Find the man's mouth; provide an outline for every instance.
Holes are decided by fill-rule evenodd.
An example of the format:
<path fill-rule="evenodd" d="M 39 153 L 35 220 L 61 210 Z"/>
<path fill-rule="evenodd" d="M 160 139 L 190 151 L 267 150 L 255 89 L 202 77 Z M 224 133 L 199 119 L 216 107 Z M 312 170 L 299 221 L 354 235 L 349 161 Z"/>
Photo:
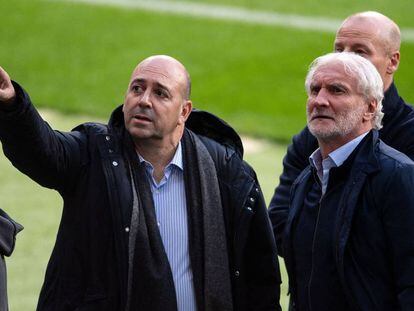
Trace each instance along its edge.
<path fill-rule="evenodd" d="M 152 122 L 152 120 L 150 118 L 145 115 L 141 114 L 137 114 L 132 117 L 135 119 L 141 121 L 148 122 Z"/>
<path fill-rule="evenodd" d="M 335 119 L 331 116 L 327 115 L 316 115 L 311 117 L 311 121 L 318 119 L 329 119 L 333 120 Z"/>

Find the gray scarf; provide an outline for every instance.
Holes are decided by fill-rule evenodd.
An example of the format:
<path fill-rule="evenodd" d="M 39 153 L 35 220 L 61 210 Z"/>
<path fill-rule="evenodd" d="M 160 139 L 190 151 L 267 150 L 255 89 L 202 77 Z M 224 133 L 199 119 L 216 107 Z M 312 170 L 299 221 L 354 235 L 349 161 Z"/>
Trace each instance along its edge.
<path fill-rule="evenodd" d="M 189 224 L 190 257 L 192 266 L 198 311 L 229 311 L 233 310 L 226 232 L 219 185 L 216 168 L 213 159 L 204 145 L 198 137 L 190 131 L 186 130 L 182 139 L 184 168 L 184 175 Z M 135 151 L 130 150 L 129 155 L 133 189 L 133 206 L 129 244 L 129 263 L 127 311 L 132 310 L 176 310 L 177 305 L 172 275 L 157 226 L 151 191 L 144 167 L 140 165 Z"/>

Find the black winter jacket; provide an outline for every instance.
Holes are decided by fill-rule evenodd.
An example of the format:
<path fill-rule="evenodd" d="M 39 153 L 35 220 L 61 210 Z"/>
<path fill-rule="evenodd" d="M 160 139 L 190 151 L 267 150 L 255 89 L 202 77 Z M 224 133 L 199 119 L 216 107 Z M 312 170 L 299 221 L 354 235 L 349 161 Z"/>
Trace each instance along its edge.
<path fill-rule="evenodd" d="M 12 219 L 7 213 L 0 209 L 0 310 L 4 311 L 8 310 L 7 283 L 6 262 L 5 264 L 4 256 L 10 256 L 14 250 L 16 237 L 17 233 L 21 231 L 23 227 Z"/>
<path fill-rule="evenodd" d="M 43 186 L 56 189 L 64 199 L 63 213 L 55 245 L 48 266 L 38 305 L 38 310 L 69 311 L 121 311 L 125 310 L 128 261 L 128 234 L 125 229 L 130 223 L 132 200 L 131 186 L 121 146 L 122 136 L 125 132 L 121 106 L 115 110 L 108 125 L 93 123 L 82 124 L 69 133 L 54 131 L 41 118 L 31 103 L 29 97 L 15 82 L 17 100 L 13 110 L 0 112 L 0 137 L 6 155 L 17 168 Z M 229 253 L 234 310 L 279 310 L 279 293 L 280 279 L 276 247 L 262 194 L 254 172 L 241 158 L 243 152 L 240 138 L 232 129 L 219 119 L 207 113 L 193 112 L 186 126 L 192 126 L 206 146 L 216 164 L 222 198 Z"/>
<path fill-rule="evenodd" d="M 342 287 L 351 310 L 374 310 L 378 311 L 399 310 L 412 310 L 414 305 L 414 163 L 408 157 L 385 144 L 378 137 L 378 132 L 373 130 L 364 139 L 355 151 L 349 174 L 340 197 L 330 200 L 338 205 L 337 219 L 331 219 L 335 224 L 333 244 L 323 249 L 316 249 L 315 252 L 333 252 L 337 271 Z M 291 303 L 294 311 L 295 301 L 294 263 L 292 251 L 292 233 L 295 229 L 295 221 L 302 207 L 309 183 L 314 182 L 310 165 L 299 176 L 292 186 L 291 203 L 283 239 L 283 251 L 290 282 Z"/>
<path fill-rule="evenodd" d="M 292 184 L 299 175 L 309 164 L 309 156 L 319 147 L 316 139 L 310 132 L 306 126 L 300 133 L 294 136 L 285 156 L 283 160 L 283 171 L 280 177 L 279 185 L 275 189 L 274 194 L 269 206 L 269 214 L 272 224 L 274 233 L 278 247 L 279 255 L 283 256 L 282 240 L 284 228 L 289 210 L 289 197 Z M 383 105 L 384 118 L 383 119 L 383 127 L 379 132 L 380 137 L 385 143 L 403 153 L 414 160 L 414 108 L 406 104 L 403 99 L 399 96 L 396 88 L 394 82 L 384 94 Z"/>

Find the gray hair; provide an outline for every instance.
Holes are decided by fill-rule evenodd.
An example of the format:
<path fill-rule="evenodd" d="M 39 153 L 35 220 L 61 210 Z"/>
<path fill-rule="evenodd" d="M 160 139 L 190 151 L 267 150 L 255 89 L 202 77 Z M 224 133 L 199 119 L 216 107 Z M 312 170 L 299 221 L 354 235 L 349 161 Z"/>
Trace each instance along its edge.
<path fill-rule="evenodd" d="M 374 65 L 366 59 L 354 53 L 346 52 L 340 53 L 331 53 L 318 57 L 311 63 L 305 82 L 305 88 L 308 94 L 310 94 L 310 85 L 313 79 L 314 75 L 320 67 L 329 64 L 339 62 L 343 64 L 345 72 L 350 76 L 356 78 L 358 82 L 358 88 L 359 90 L 365 98 L 367 102 L 374 100 L 377 102 L 377 108 L 372 122 L 373 128 L 378 130 L 382 128 L 382 120 L 384 113 L 382 112 L 383 86 L 383 82 L 380 75 Z"/>

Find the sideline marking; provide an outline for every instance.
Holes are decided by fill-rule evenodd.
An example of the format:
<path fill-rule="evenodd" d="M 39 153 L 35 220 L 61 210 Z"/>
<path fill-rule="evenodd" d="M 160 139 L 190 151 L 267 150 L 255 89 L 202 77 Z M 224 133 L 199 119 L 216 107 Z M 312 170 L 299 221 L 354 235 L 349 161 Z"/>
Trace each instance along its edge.
<path fill-rule="evenodd" d="M 253 24 L 266 25 L 317 31 L 322 32 L 335 33 L 343 20 L 332 19 L 323 17 L 313 17 L 290 14 L 286 14 L 247 9 L 239 7 L 186 2 L 182 1 L 150 0 L 53 0 L 51 1 L 69 2 L 73 2 L 129 8 L 133 8 L 160 13 L 166 13 L 230 21 L 236 21 Z M 402 38 L 404 42 L 414 43 L 414 28 L 401 28 Z"/>

